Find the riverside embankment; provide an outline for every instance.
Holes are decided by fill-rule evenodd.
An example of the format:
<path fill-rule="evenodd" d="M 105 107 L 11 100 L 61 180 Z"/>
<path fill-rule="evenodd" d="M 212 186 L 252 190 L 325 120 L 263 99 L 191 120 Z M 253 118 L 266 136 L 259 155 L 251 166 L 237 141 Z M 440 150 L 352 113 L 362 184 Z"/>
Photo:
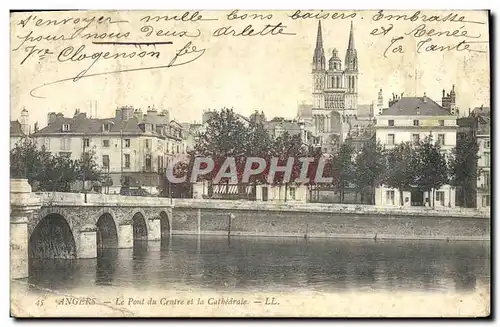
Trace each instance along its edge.
<path fill-rule="evenodd" d="M 490 213 L 467 209 L 439 209 L 410 207 L 398 208 L 338 204 L 288 203 L 179 199 L 175 199 L 173 203 L 172 226 L 172 235 L 187 234 L 212 235 L 290 237 L 302 237 L 311 238 L 318 237 L 384 239 L 432 239 L 455 240 L 490 240 Z"/>

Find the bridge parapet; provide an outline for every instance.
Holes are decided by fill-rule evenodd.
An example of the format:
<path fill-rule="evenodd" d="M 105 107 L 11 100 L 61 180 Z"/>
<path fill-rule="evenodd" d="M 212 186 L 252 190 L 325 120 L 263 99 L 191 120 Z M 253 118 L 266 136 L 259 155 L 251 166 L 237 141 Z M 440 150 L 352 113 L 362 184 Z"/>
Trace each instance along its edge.
<path fill-rule="evenodd" d="M 77 193 L 53 192 L 38 192 L 36 194 L 44 206 L 55 206 L 59 205 L 64 206 L 108 206 L 131 207 L 172 207 L 171 199 L 167 198 L 155 197 L 126 196 L 111 194 L 87 193 L 89 194 Z"/>

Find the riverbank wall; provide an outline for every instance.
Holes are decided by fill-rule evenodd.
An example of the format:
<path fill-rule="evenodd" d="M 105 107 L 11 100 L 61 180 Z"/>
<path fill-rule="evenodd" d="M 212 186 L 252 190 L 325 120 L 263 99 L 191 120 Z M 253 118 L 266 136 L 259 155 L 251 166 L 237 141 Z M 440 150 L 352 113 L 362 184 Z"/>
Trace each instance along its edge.
<path fill-rule="evenodd" d="M 173 206 L 171 229 L 172 235 L 217 235 L 240 236 L 296 237 L 307 238 L 338 238 L 423 240 L 428 239 L 489 241 L 490 237 L 490 220 L 489 213 L 465 209 L 435 210 L 428 208 L 380 208 L 373 206 L 365 206 L 330 204 L 249 202 L 243 201 L 184 200 L 176 199 Z"/>

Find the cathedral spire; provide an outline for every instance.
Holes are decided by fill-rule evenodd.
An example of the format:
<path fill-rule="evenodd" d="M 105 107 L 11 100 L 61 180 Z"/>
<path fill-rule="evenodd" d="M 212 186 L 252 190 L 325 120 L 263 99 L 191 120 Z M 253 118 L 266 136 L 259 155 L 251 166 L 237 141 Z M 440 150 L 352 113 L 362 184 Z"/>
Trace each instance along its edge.
<path fill-rule="evenodd" d="M 350 32 L 349 36 L 348 47 L 346 52 L 345 63 L 346 70 L 353 71 L 358 71 L 358 63 L 357 52 L 355 48 L 354 41 L 354 34 L 353 23 L 351 20 Z"/>
<path fill-rule="evenodd" d="M 355 49 L 354 40 L 353 23 L 351 20 L 350 31 L 348 46 L 348 49 L 350 49 L 354 50 Z"/>
<path fill-rule="evenodd" d="M 321 26 L 321 21 L 318 22 L 317 38 L 316 45 L 316 49 L 323 49 L 322 31 Z"/>
<path fill-rule="evenodd" d="M 314 53 L 313 62 L 313 70 L 324 70 L 326 65 L 325 55 L 324 52 L 322 36 L 321 21 L 318 22 L 317 38 L 316 45 Z"/>

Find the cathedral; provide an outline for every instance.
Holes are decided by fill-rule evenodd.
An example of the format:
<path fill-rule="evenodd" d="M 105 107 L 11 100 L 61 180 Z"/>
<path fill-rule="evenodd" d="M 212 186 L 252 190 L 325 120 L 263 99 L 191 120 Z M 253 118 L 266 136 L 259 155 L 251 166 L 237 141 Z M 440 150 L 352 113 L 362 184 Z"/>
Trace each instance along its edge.
<path fill-rule="evenodd" d="M 344 61 L 345 67 L 342 69 L 342 60 L 339 58 L 337 49 L 333 49 L 331 58 L 329 59 L 327 68 L 323 45 L 321 23 L 319 21 L 317 34 L 316 47 L 314 51 L 312 70 L 313 80 L 313 108 L 341 111 L 343 115 L 351 116 L 356 114 L 357 109 L 358 83 L 358 60 L 354 42 L 353 24 L 351 23 L 348 45 Z"/>
<path fill-rule="evenodd" d="M 313 57 L 312 68 L 313 86 L 312 101 L 312 132 L 320 138 L 320 143 L 324 144 L 329 139 L 334 135 L 341 138 L 342 130 L 342 125 L 352 117 L 357 116 L 358 88 L 358 61 L 357 54 L 354 43 L 354 34 L 352 20 L 351 23 L 348 44 L 345 56 L 344 67 L 337 49 L 333 49 L 327 66 L 323 44 L 321 21 L 318 24 L 316 44 Z"/>

